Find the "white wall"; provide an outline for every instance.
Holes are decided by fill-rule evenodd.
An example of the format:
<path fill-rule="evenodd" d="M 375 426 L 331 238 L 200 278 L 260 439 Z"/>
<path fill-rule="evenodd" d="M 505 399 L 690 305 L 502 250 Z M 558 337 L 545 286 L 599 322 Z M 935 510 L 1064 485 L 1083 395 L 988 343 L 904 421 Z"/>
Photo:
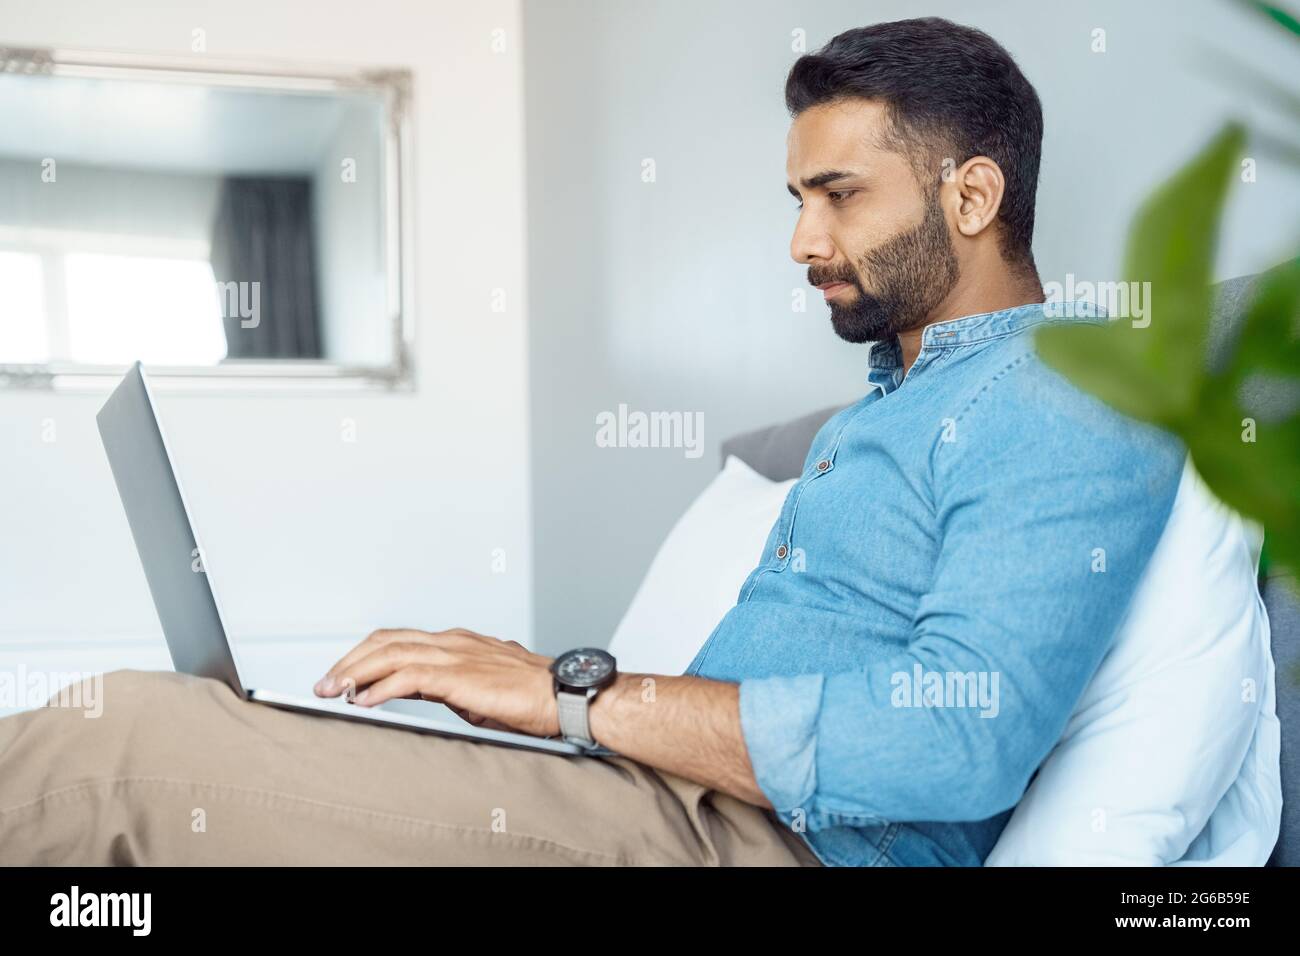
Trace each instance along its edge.
<path fill-rule="evenodd" d="M 1222 0 L 1075 3 L 861 0 L 525 0 L 530 287 L 537 633 L 542 649 L 606 642 L 668 527 L 717 470 L 719 444 L 729 435 L 862 395 L 866 350 L 836 340 L 814 292 L 803 315 L 791 310 L 792 291 L 806 289 L 806 269 L 788 259 L 795 204 L 786 191 L 784 81 L 793 61 L 792 30 L 804 29 L 810 52 L 846 28 L 932 13 L 984 28 L 1011 50 L 1043 99 L 1046 128 L 1035 247 L 1043 280 L 1115 279 L 1128 221 L 1138 200 L 1208 137 L 1229 113 L 1265 116 L 1259 97 L 1227 86 L 1206 70 L 1216 48 L 1229 51 L 1295 87 L 1295 41 Z M 1236 188 L 1220 265 L 1224 277 L 1255 270 L 1288 254 L 1300 196 L 1295 170 L 1260 156 L 1258 182 Z M 621 403 L 636 409 L 703 412 L 707 451 L 695 461 L 674 450 L 596 448 L 594 416 Z M 1093 29 L 1107 30 L 1107 52 L 1090 52 Z M 643 183 L 641 163 L 656 162 L 657 182 Z"/>
<path fill-rule="evenodd" d="M 510 0 L 467 3 L 335 2 L 266 3 L 261 0 L 101 3 L 90 0 L 0 0 L 0 37 L 5 43 L 188 53 L 194 28 L 205 29 L 209 54 L 412 67 L 416 73 L 418 390 L 412 395 L 163 395 L 160 404 L 234 634 L 239 635 L 362 635 L 377 626 L 466 627 L 528 643 L 531 633 L 521 65 L 518 3 Z M 0 391 L 0 641 L 95 638 L 161 636 L 95 428 L 94 415 L 104 396 Z M 341 420 L 355 419 L 357 442 L 341 442 Z M 505 314 L 490 310 L 494 288 L 507 289 Z M 507 52 L 492 52 L 493 29 L 505 29 Z M 492 552 L 504 549 L 506 573 L 492 573 Z M 57 440 L 41 440 L 51 421 Z"/>

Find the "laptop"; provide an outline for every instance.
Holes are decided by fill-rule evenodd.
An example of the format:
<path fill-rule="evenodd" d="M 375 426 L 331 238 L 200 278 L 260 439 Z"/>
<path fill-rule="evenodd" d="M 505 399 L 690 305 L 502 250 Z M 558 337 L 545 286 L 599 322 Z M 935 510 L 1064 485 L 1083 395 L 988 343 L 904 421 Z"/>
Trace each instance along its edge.
<path fill-rule="evenodd" d="M 223 621 L 205 551 L 201 549 L 158 417 L 147 377 L 139 361 L 127 373 L 97 415 L 98 428 L 176 671 L 223 682 L 244 699 L 280 708 L 555 754 L 588 755 L 586 750 L 567 741 L 477 727 L 447 712 L 447 718 L 357 706 L 341 698 L 317 698 L 309 690 L 300 695 L 247 686 L 242 679 Z M 447 710 L 431 703 L 429 710 Z"/>

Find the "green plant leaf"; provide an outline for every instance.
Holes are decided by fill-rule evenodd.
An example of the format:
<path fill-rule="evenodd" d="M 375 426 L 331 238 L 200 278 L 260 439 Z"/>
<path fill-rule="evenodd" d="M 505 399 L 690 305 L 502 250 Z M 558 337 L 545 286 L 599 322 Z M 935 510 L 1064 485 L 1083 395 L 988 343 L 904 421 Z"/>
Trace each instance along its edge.
<path fill-rule="evenodd" d="M 1169 426 L 1177 421 L 1179 409 L 1170 400 L 1170 391 L 1159 377 L 1153 374 L 1139 351 L 1131 347 L 1133 339 L 1116 333 L 1115 327 L 1090 324 L 1041 325 L 1034 336 L 1037 352 L 1044 362 L 1064 375 L 1075 385 L 1101 398 L 1112 407 L 1129 416 Z"/>
<path fill-rule="evenodd" d="M 1208 390 L 1194 424 L 1182 436 L 1198 472 L 1218 498 L 1238 512 L 1261 523 L 1268 532 L 1273 560 L 1294 569 L 1300 569 L 1300 413 L 1280 421 L 1256 420 L 1248 415 L 1231 392 Z"/>
<path fill-rule="evenodd" d="M 1256 292 L 1246 310 L 1227 368 L 1204 379 L 1197 413 L 1183 436 L 1199 472 L 1216 495 L 1235 510 L 1262 523 L 1268 532 L 1272 559 L 1293 570 L 1300 570 L 1300 408 L 1280 421 L 1258 420 L 1240 403 L 1241 385 L 1250 377 L 1265 374 L 1280 380 L 1300 380 L 1300 342 L 1297 338 L 1297 319 L 1300 315 L 1300 259 L 1294 259 L 1261 275 Z"/>
<path fill-rule="evenodd" d="M 1174 388 L 1184 409 L 1191 407 L 1204 359 L 1212 295 L 1210 287 L 1222 209 L 1246 137 L 1243 128 L 1236 123 L 1226 125 L 1196 157 L 1155 192 L 1139 210 L 1130 231 L 1123 272 L 1126 281 L 1151 282 L 1150 327 L 1143 329 L 1122 322 L 1113 326 L 1136 341 L 1150 368 Z"/>
<path fill-rule="evenodd" d="M 1300 37 L 1300 20 L 1286 10 L 1277 5 L 1259 0 L 1237 0 L 1243 5 L 1264 15 L 1278 24 L 1295 36 Z"/>
<path fill-rule="evenodd" d="M 1258 290 L 1245 313 L 1229 367 L 1224 376 L 1227 386 L 1236 389 L 1249 373 L 1260 371 L 1274 372 L 1287 377 L 1300 377 L 1300 257 L 1269 270 L 1260 278 Z"/>
<path fill-rule="evenodd" d="M 1228 185 L 1244 141 L 1244 131 L 1238 123 L 1227 124 L 1196 157 L 1156 190 L 1135 215 L 1126 249 L 1122 276 L 1123 282 L 1145 284 L 1149 323 L 1144 326 L 1125 319 L 1112 321 L 1100 329 L 1077 323 L 1048 325 L 1039 329 L 1035 339 L 1042 359 L 1074 382 L 1126 414 L 1175 429 L 1191 416 L 1200 389 L 1211 300 L 1210 282 L 1219 223 Z"/>

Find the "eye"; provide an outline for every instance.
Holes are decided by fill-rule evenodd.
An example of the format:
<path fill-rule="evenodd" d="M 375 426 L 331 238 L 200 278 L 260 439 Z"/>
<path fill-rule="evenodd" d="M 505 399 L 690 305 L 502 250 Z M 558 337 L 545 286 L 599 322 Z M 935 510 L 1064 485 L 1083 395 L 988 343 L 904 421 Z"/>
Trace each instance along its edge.
<path fill-rule="evenodd" d="M 855 192 L 855 190 L 844 190 L 840 191 L 832 191 L 827 193 L 828 196 L 833 204 L 840 204 Z"/>

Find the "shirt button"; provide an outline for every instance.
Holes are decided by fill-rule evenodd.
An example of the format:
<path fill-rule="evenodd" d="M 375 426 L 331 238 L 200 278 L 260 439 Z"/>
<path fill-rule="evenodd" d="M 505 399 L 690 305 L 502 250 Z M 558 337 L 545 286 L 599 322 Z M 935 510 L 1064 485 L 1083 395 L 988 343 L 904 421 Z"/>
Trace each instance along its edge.
<path fill-rule="evenodd" d="M 776 551 L 776 555 L 779 559 L 783 559 L 787 556 L 788 551 L 787 547 L 783 544 L 778 547 Z"/>
<path fill-rule="evenodd" d="M 823 459 L 817 463 L 816 467 L 819 472 L 825 472 L 829 468 L 830 464 L 829 460 Z"/>

